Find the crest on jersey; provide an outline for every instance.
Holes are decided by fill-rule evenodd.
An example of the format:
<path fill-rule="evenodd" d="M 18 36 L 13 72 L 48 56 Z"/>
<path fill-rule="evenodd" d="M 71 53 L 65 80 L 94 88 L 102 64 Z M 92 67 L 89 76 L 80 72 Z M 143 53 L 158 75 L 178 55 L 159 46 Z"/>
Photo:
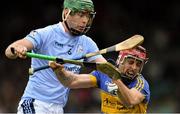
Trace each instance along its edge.
<path fill-rule="evenodd" d="M 78 44 L 77 51 L 77 53 L 82 53 L 83 51 L 83 46 L 80 44 Z"/>
<path fill-rule="evenodd" d="M 34 37 L 37 33 L 38 32 L 34 30 L 30 32 L 30 36 L 31 35 Z"/>

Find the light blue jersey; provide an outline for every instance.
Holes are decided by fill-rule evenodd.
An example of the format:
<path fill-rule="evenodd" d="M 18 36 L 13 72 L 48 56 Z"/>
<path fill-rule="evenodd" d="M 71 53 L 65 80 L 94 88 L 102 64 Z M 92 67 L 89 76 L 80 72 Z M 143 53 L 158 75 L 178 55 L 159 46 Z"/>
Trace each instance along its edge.
<path fill-rule="evenodd" d="M 30 33 L 30 34 L 26 36 L 26 39 L 32 42 L 34 47 L 32 51 L 32 52 L 46 55 L 55 56 L 60 57 L 58 58 L 73 59 L 79 58 L 88 53 L 95 52 L 99 50 L 95 42 L 90 38 L 84 35 L 80 36 L 72 36 L 65 32 L 61 22 L 59 23 L 54 25 L 48 26 L 44 28 L 35 30 Z M 22 99 L 27 99 L 32 98 L 46 102 L 61 104 L 64 106 L 66 103 L 68 98 L 69 88 L 64 87 L 59 81 L 54 73 L 51 68 L 43 70 L 42 70 L 35 73 L 31 76 L 29 78 L 26 88 L 22 97 Z M 31 67 L 36 68 L 48 64 L 48 61 L 39 59 L 32 58 L 31 65 Z M 65 68 L 78 74 L 80 70 L 80 66 L 69 64 L 65 64 Z M 96 59 L 96 58 L 101 57 L 103 56 L 98 55 L 98 56 L 91 57 L 87 59 L 87 61 L 91 61 Z"/>

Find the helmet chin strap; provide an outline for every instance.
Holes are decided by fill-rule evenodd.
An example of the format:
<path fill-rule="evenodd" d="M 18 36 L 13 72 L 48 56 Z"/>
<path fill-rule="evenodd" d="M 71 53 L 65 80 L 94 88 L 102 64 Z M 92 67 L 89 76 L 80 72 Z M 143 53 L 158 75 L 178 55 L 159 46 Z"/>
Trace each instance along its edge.
<path fill-rule="evenodd" d="M 67 15 L 65 17 L 64 12 L 63 10 L 62 16 L 63 22 L 67 20 L 67 18 L 69 15 L 71 11 L 70 9 L 67 9 L 68 11 Z"/>
<path fill-rule="evenodd" d="M 78 36 L 83 34 L 83 32 L 81 32 L 72 28 L 69 27 L 67 23 L 67 21 L 64 21 L 65 24 L 70 33 L 74 36 Z"/>

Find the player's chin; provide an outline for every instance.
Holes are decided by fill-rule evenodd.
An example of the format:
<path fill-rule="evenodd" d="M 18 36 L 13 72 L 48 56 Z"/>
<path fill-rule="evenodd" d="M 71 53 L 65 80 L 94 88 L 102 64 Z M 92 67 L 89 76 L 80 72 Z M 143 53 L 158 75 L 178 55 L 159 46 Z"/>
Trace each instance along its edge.
<path fill-rule="evenodd" d="M 80 32 L 83 32 L 85 29 L 85 27 L 78 27 L 76 30 Z"/>
<path fill-rule="evenodd" d="M 125 72 L 127 73 L 125 75 L 129 78 L 134 78 L 136 74 L 134 73 Z"/>

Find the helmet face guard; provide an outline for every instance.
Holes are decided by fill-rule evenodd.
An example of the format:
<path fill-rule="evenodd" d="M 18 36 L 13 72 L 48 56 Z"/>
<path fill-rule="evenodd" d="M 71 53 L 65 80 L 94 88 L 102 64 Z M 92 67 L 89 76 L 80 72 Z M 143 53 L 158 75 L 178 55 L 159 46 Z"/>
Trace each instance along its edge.
<path fill-rule="evenodd" d="M 148 58 L 146 56 L 146 52 L 145 48 L 141 47 L 143 46 L 139 46 L 136 48 L 128 50 L 120 51 L 118 58 L 116 62 L 117 66 L 118 65 L 122 64 L 121 65 L 129 58 L 131 58 L 135 60 L 135 61 L 139 61 L 141 63 L 140 70 L 138 74 L 134 76 L 128 76 L 124 74 L 122 75 L 127 78 L 132 79 L 141 73 L 142 70 L 145 63 L 147 63 Z"/>
<path fill-rule="evenodd" d="M 95 16 L 96 12 L 94 12 L 94 6 L 92 1 L 90 0 L 64 0 L 64 9 L 68 9 L 69 11 L 67 16 L 65 18 L 63 13 L 62 16 L 63 14 L 63 20 L 67 28 L 70 32 L 71 34 L 76 36 L 85 34 L 91 27 L 93 20 Z M 89 18 L 89 19 L 86 26 L 83 31 L 79 31 L 77 30 L 72 26 L 71 26 L 70 22 L 67 22 L 66 20 L 68 15 L 75 15 L 77 13 L 81 13 L 79 14 L 87 13 Z M 74 24 L 76 24 L 75 22 Z"/>
<path fill-rule="evenodd" d="M 72 22 L 68 22 L 68 21 L 64 19 L 64 22 L 67 28 L 70 32 L 71 34 L 75 36 L 82 35 L 88 32 L 91 27 L 92 23 L 96 13 L 95 12 L 93 13 L 92 12 L 88 13 L 88 15 L 89 19 L 83 31 L 79 31 L 74 28 L 73 25 L 77 25 L 77 24 Z M 73 13 L 68 14 L 71 15 L 75 15 L 76 13 L 80 13 L 78 14 L 82 13 L 83 16 L 83 12 L 73 12 Z"/>

